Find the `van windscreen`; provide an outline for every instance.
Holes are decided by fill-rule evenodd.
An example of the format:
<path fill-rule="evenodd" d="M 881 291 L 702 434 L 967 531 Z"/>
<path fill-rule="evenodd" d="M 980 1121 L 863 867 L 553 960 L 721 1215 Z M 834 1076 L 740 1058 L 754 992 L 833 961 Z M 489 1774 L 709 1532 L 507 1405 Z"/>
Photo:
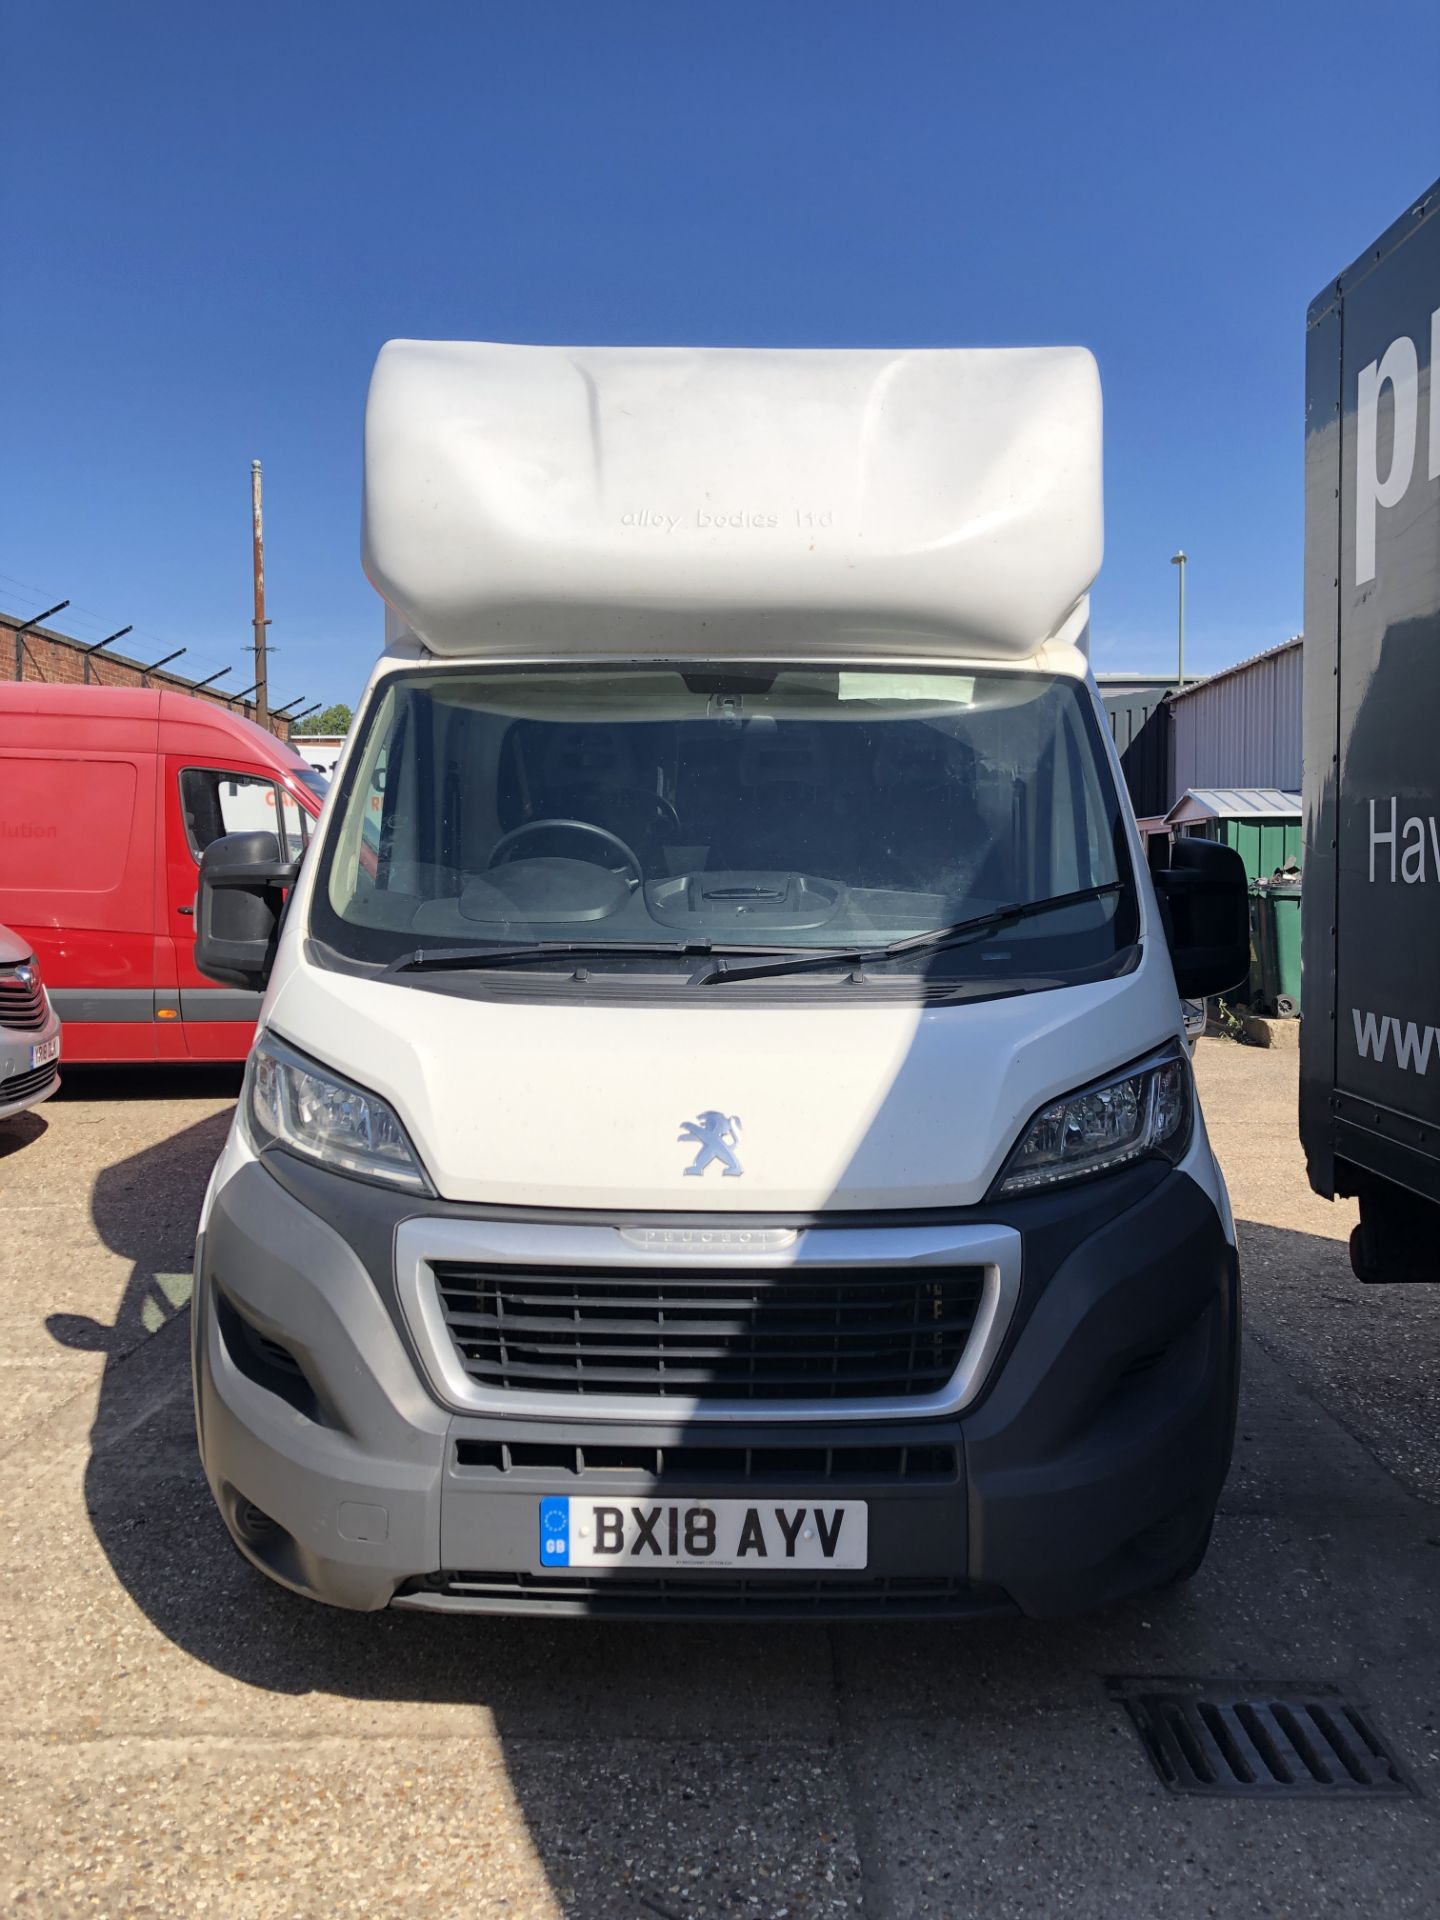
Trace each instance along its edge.
<path fill-rule="evenodd" d="M 341 959 L 384 965 L 413 954 L 493 948 L 520 962 L 544 943 L 657 956 L 742 948 L 770 954 L 889 944 L 1024 903 L 1087 892 L 1096 896 L 1029 917 L 955 953 L 945 964 L 976 974 L 1065 974 L 1112 959 L 1134 935 L 1134 902 L 1119 806 L 1086 688 L 1068 676 L 872 666 L 684 662 L 627 666 L 440 668 L 396 674 L 374 698 L 327 834 L 312 907 L 312 932 Z M 934 970 L 936 954 L 909 961 Z"/>

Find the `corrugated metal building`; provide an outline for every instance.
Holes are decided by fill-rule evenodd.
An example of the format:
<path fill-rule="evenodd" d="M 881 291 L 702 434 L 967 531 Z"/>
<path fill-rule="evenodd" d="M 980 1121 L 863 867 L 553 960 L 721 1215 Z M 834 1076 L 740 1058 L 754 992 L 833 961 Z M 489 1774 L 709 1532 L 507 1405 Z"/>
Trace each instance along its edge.
<path fill-rule="evenodd" d="M 1172 799 L 1170 772 L 1170 723 L 1166 700 L 1176 683 L 1162 679 L 1146 681 L 1133 679 L 1116 691 L 1105 683 L 1119 676 L 1096 676 L 1103 707 L 1120 757 L 1121 767 L 1133 808 L 1139 818 L 1164 815 Z"/>
<path fill-rule="evenodd" d="M 1170 804 L 1190 789 L 1233 788 L 1299 790 L 1302 784 L 1303 641 L 1299 636 L 1169 696 L 1171 749 Z"/>

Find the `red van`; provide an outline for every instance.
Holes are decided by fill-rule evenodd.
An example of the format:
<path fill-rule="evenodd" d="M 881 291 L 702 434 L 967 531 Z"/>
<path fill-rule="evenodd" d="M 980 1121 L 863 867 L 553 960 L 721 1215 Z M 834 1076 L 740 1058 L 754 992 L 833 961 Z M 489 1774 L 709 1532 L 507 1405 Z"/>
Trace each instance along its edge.
<path fill-rule="evenodd" d="M 194 968 L 192 931 L 199 856 L 210 841 L 231 830 L 262 827 L 275 831 L 288 854 L 303 849 L 326 786 L 293 749 L 265 730 L 220 706 L 173 691 L 0 682 L 0 918 L 33 947 L 55 1007 L 64 1020 L 66 1062 L 239 1060 L 248 1052 L 260 995 L 218 987 Z"/>

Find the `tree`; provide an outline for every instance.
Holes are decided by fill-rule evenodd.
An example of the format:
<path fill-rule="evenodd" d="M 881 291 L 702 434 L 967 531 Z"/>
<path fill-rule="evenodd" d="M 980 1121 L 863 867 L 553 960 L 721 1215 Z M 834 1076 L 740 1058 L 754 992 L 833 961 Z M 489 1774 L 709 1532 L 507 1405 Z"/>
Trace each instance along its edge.
<path fill-rule="evenodd" d="M 343 735 L 348 731 L 353 717 L 351 708 L 343 703 L 337 703 L 298 721 L 292 728 L 292 735 L 304 736 L 319 735 Z"/>

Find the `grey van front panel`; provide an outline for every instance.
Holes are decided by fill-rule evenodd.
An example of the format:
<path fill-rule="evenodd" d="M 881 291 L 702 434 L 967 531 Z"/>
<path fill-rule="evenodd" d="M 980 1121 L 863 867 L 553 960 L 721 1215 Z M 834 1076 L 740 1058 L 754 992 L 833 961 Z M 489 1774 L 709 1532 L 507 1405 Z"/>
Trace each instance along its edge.
<path fill-rule="evenodd" d="M 868 1500 L 872 1553 L 865 1573 L 790 1599 L 789 1614 L 972 1613 L 1012 1605 L 1034 1615 L 1087 1610 L 1165 1580 L 1199 1551 L 1228 1463 L 1235 1400 L 1238 1306 L 1235 1260 L 1214 1202 L 1187 1174 L 1151 1167 L 1012 1208 L 1028 1221 L 1020 1296 L 1003 1353 L 966 1411 L 915 1422 L 832 1413 L 791 1422 L 635 1418 L 629 1424 L 448 1412 L 426 1385 L 399 1309 L 349 1242 L 252 1160 L 219 1187 L 197 1253 L 195 1352 L 197 1414 L 206 1473 L 233 1538 L 255 1565 L 294 1589 L 349 1609 L 407 1605 L 441 1610 L 785 1615 L 784 1594 L 703 1585 L 708 1575 L 607 1588 L 535 1574 L 539 1498 L 554 1493 L 722 1496 L 714 1459 L 741 1454 L 770 1498 Z M 331 1176 L 321 1187 L 366 1237 L 366 1184 Z M 947 1457 L 948 1469 L 915 1476 L 916 1453 Z M 387 1195 L 403 1218 L 416 1203 Z"/>
<path fill-rule="evenodd" d="M 436 1565 L 439 1553 L 441 1474 L 449 1419 L 423 1387 L 390 1316 L 355 1253 L 334 1230 L 287 1195 L 257 1163 L 243 1165 L 218 1191 L 198 1247 L 194 1301 L 197 1423 L 207 1478 L 238 1544 L 268 1572 L 305 1591 L 353 1608 L 387 1604 L 399 1570 Z M 222 1323 L 227 1314 L 240 1317 L 248 1334 L 278 1344 L 316 1389 L 316 1404 L 303 1410 L 273 1390 L 276 1381 L 235 1351 Z M 250 1503 L 283 1530 L 283 1562 L 268 1558 L 266 1539 L 247 1539 L 236 1521 L 243 1503 Z"/>
<path fill-rule="evenodd" d="M 841 1473 L 782 1491 L 764 1482 L 717 1485 L 699 1473 L 688 1479 L 667 1475 L 660 1483 L 642 1473 L 605 1472 L 562 1479 L 522 1472 L 485 1476 L 466 1473 L 452 1464 L 447 1471 L 442 1520 L 442 1567 L 529 1573 L 537 1564 L 539 1499 L 556 1491 L 612 1499 L 618 1503 L 742 1498 L 761 1505 L 866 1501 L 868 1508 L 869 1560 L 879 1577 L 968 1579 L 968 1519 L 963 1474 L 946 1484 L 880 1484 L 859 1474 L 848 1479 Z M 641 1427 L 634 1436 L 639 1444 L 664 1448 L 667 1433 L 694 1447 L 702 1434 L 718 1443 L 721 1436 L 709 1429 Z M 759 1460 L 776 1447 L 775 1432 L 759 1426 L 749 1433 Z M 615 1439 L 613 1430 L 597 1425 L 583 1430 L 582 1441 L 594 1450 Z M 803 1438 L 818 1451 L 827 1437 L 841 1438 L 839 1429 L 812 1427 Z M 874 1445 L 897 1444 L 876 1439 Z"/>

